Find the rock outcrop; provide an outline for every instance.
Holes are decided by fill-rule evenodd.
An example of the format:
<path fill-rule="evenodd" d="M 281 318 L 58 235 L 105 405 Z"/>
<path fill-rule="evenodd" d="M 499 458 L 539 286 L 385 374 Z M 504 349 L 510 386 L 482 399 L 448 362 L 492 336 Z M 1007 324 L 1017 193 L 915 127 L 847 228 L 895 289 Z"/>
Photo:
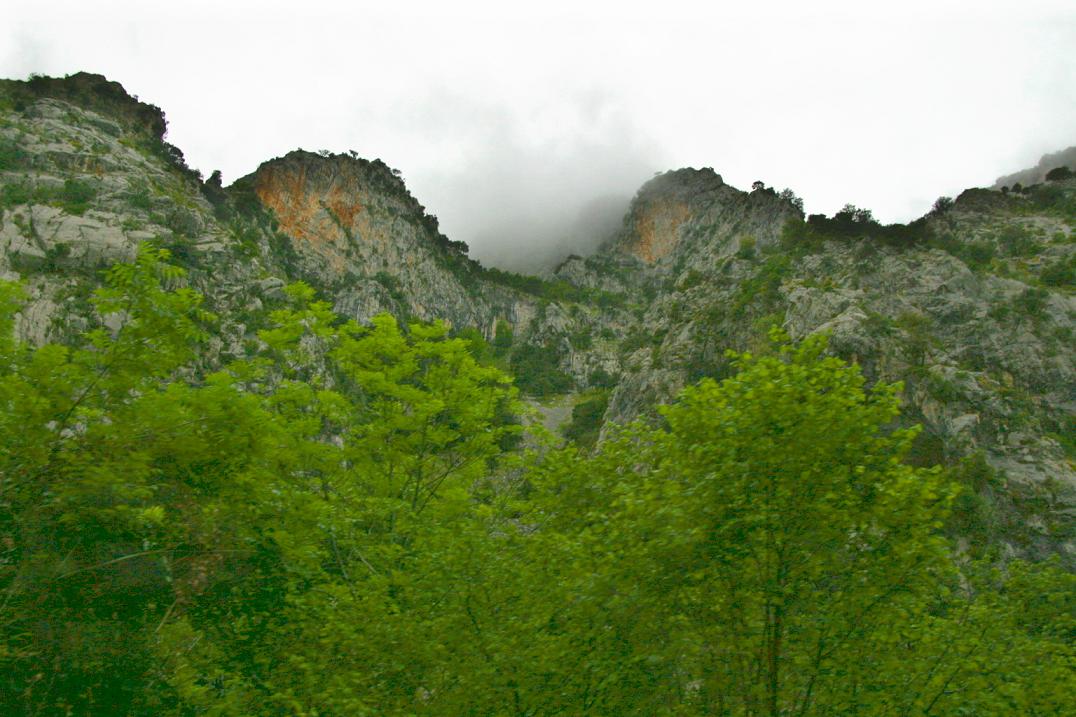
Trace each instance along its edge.
<path fill-rule="evenodd" d="M 727 349 L 769 351 L 768 330 L 777 325 L 794 339 L 818 332 L 830 334 L 830 350 L 861 365 L 869 380 L 903 381 L 907 420 L 923 425 L 912 460 L 953 465 L 978 455 L 1001 477 L 989 487 L 1003 538 L 1020 550 L 1076 552 L 1076 421 L 1076 365 L 1074 361 L 1076 180 L 1053 181 L 1018 194 L 974 189 L 908 227 L 884 227 L 852 217 L 805 220 L 794 198 L 759 186 L 748 193 L 727 185 L 712 169 L 681 169 L 658 176 L 639 189 L 619 231 L 593 256 L 566 258 L 546 280 L 487 270 L 468 258 L 465 245 L 448 240 L 394 171 L 379 160 L 297 151 L 266 163 L 228 188 L 201 179 L 165 141 L 164 115 L 98 76 L 0 83 L 0 278 L 23 280 L 30 298 L 16 325 L 22 338 L 33 343 L 63 341 L 95 320 L 88 297 L 107 265 L 131 257 L 140 242 L 153 241 L 171 250 L 222 322 L 213 346 L 219 356 L 244 354 L 267 308 L 282 302 L 285 284 L 307 281 L 345 317 L 363 321 L 381 312 L 475 328 L 492 341 L 507 326 L 515 337 L 500 359 L 521 371 L 552 370 L 568 393 L 590 387 L 609 391 L 606 425 L 649 416 L 691 381 L 728 374 Z M 555 413 L 566 417 L 569 399 L 560 398 Z"/>

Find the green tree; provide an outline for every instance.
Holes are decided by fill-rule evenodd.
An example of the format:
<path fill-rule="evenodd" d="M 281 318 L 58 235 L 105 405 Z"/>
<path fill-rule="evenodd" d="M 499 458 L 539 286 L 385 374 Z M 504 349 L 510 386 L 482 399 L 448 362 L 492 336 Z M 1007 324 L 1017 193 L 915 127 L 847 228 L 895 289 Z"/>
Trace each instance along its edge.
<path fill-rule="evenodd" d="M 929 587 L 950 577 L 945 542 L 937 534 L 953 492 L 937 471 L 914 470 L 899 462 L 915 431 L 885 431 L 897 413 L 897 386 L 878 385 L 868 394 L 858 369 L 822 355 L 824 340 L 813 337 L 797 348 L 785 346 L 773 357 L 737 356 L 738 375 L 719 383 L 707 379 L 684 392 L 678 403 L 663 410 L 668 430 L 633 428 L 623 439 L 606 444 L 584 467 L 560 468 L 551 474 L 568 516 L 559 527 L 578 532 L 590 573 L 603 576 L 601 590 L 590 599 L 606 601 L 608 628 L 633 654 L 619 661 L 627 681 L 654 685 L 648 697 L 634 696 L 639 713 L 655 712 L 682 701 L 707 714 L 775 714 L 841 711 L 856 706 L 857 680 L 870 678 L 857 667 L 878 643 L 877 630 L 921 602 Z M 591 477 L 591 485 L 572 486 L 568 472 Z"/>

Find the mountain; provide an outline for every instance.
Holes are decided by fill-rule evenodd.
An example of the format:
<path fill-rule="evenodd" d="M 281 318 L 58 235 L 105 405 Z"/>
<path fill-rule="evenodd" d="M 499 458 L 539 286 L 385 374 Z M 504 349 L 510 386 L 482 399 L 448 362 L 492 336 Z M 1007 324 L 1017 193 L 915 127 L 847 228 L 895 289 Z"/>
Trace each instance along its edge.
<path fill-rule="evenodd" d="M 549 416 L 568 421 L 567 430 L 596 436 L 611 424 L 656 417 L 655 408 L 698 379 L 728 375 L 727 349 L 768 352 L 770 327 L 778 326 L 795 340 L 826 331 L 832 353 L 860 364 L 869 381 L 903 381 L 904 421 L 923 425 L 910 459 L 920 465 L 948 465 L 974 488 L 961 509 L 987 538 L 1033 554 L 1076 554 L 1073 508 L 1076 504 L 1076 368 L 1072 349 L 1076 301 L 1076 179 L 1029 185 L 1020 192 L 970 189 L 909 225 L 880 226 L 866 211 L 850 207 L 832 217 L 804 216 L 796 196 L 757 185 L 749 192 L 727 185 L 713 169 L 678 169 L 653 178 L 637 192 L 619 226 L 594 255 L 566 257 L 545 279 L 485 268 L 468 258 L 465 244 L 449 240 L 391 167 L 352 155 L 291 151 L 226 187 L 187 168 L 181 151 L 165 142 L 165 115 L 99 75 L 83 74 L 0 84 L 0 278 L 23 280 L 30 299 L 17 321 L 17 334 L 29 343 L 62 342 L 96 320 L 87 297 L 107 265 L 131 258 L 142 241 L 167 247 L 221 322 L 206 364 L 243 355 L 265 321 L 265 310 L 283 305 L 285 284 L 305 280 L 343 316 L 365 322 L 383 311 L 402 319 L 444 320 L 456 330 L 474 329 L 501 349 L 501 359 Z"/>
<path fill-rule="evenodd" d="M 1017 184 L 1026 185 L 1036 184 L 1045 181 L 1047 174 L 1052 170 L 1063 167 L 1076 172 L 1076 145 L 1060 151 L 1043 155 L 1036 166 L 997 178 L 991 189 L 1000 190 L 1004 187 L 1011 187 Z"/>

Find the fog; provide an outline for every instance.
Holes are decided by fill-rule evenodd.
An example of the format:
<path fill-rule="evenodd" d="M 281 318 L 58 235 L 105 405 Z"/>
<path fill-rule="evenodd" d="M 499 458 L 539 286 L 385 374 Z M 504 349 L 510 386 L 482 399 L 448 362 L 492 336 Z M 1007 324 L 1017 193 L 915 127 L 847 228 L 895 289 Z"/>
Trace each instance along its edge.
<path fill-rule="evenodd" d="M 132 0 L 7 0 L 0 30 L 0 76 L 22 78 L 33 73 L 61 75 L 81 70 L 102 73 L 167 112 L 172 140 L 204 174 L 220 168 L 227 183 L 254 170 L 260 162 L 293 149 L 355 151 L 401 170 L 413 194 L 436 216 L 449 238 L 466 241 L 483 262 L 528 270 L 571 252 L 586 253 L 616 225 L 627 199 L 655 172 L 683 166 L 711 166 L 736 187 L 758 180 L 797 191 L 809 212 L 833 213 L 847 202 L 870 208 L 882 221 L 906 221 L 928 210 L 934 199 L 1033 165 L 1042 155 L 1076 143 L 1076 16 L 1069 1 L 1004 2 L 940 0 L 885 4 L 837 1 L 763 3 L 621 2 L 508 4 L 477 0 L 449 3 L 394 2 L 228 2 L 139 3 Z"/>

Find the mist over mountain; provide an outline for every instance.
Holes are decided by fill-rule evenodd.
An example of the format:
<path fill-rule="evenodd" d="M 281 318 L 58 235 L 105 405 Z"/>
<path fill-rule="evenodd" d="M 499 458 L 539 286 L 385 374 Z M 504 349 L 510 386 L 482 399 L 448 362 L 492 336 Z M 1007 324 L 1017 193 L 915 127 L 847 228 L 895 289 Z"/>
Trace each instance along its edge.
<path fill-rule="evenodd" d="M 997 189 L 1004 187 L 1011 187 L 1016 184 L 1028 185 L 1040 183 L 1045 180 L 1047 174 L 1052 170 L 1063 167 L 1076 171 L 1076 146 L 1072 146 L 1063 150 L 1043 155 L 1035 166 L 999 177 L 990 188 Z"/>

